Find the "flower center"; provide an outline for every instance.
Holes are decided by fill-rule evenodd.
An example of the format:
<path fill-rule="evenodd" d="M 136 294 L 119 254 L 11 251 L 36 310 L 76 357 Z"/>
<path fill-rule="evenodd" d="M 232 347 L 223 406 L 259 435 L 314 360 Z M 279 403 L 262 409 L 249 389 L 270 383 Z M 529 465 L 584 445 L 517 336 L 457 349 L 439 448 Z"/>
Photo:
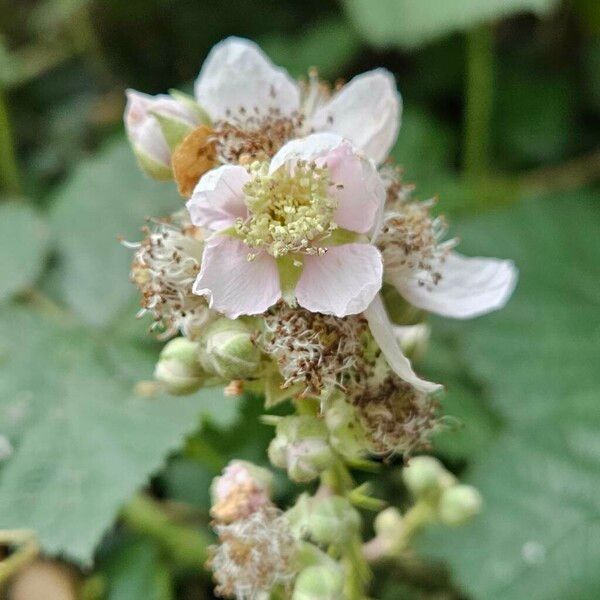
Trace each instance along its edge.
<path fill-rule="evenodd" d="M 338 203 L 329 194 L 330 179 L 327 167 L 319 167 L 313 162 L 299 161 L 292 169 L 282 168 L 269 175 L 267 164 L 254 162 L 249 168 L 253 178 L 244 188 L 246 204 L 251 215 L 245 220 L 239 219 L 235 226 L 236 232 L 251 249 L 264 249 L 275 258 L 295 253 L 310 254 L 323 254 L 325 249 L 318 246 L 318 242 L 328 237 L 337 226 L 333 220 L 333 215 Z M 253 253 L 248 257 L 251 259 L 257 254 Z"/>

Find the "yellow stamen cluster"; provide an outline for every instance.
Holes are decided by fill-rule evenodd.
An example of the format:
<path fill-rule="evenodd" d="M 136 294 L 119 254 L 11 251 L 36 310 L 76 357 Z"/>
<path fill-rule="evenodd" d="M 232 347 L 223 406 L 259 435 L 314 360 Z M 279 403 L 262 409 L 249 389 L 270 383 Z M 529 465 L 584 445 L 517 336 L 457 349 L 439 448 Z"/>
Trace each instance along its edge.
<path fill-rule="evenodd" d="M 275 258 L 295 253 L 308 254 L 321 254 L 325 252 L 324 248 L 318 246 L 318 242 L 328 237 L 337 226 L 332 219 L 337 203 L 329 194 L 330 179 L 327 167 L 319 167 L 313 162 L 298 161 L 291 170 L 285 166 L 269 175 L 267 163 L 253 163 L 250 167 L 252 179 L 244 188 L 245 199 L 250 215 L 246 220 L 239 219 L 235 227 L 237 233 L 251 249 L 264 249 Z M 249 259 L 253 258 L 256 254 L 250 254 Z"/>

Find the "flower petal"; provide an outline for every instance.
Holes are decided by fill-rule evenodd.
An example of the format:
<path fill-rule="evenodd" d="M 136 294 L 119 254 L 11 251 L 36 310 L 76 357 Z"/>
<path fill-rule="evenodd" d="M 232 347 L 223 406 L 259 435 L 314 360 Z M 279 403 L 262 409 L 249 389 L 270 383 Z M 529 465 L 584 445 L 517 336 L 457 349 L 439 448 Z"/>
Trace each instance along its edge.
<path fill-rule="evenodd" d="M 502 308 L 513 293 L 518 277 L 518 271 L 512 261 L 486 258 L 469 258 L 456 253 L 450 253 L 439 269 L 442 277 L 438 284 L 433 286 L 419 285 L 418 281 L 412 278 L 402 277 L 398 274 L 390 273 L 387 279 L 396 286 L 403 297 L 417 307 L 448 317 L 463 319 L 475 317 Z"/>
<path fill-rule="evenodd" d="M 246 169 L 240 166 L 225 165 L 207 172 L 199 181 L 186 205 L 193 224 L 214 231 L 222 230 L 233 225 L 237 217 L 245 218 L 247 214 L 247 209 L 244 203 L 243 187 L 251 179 Z"/>
<path fill-rule="evenodd" d="M 259 254 L 254 260 L 248 261 L 249 249 L 241 240 L 227 236 L 219 236 L 209 241 L 205 248 L 202 259 L 201 270 L 193 286 L 193 294 L 209 296 L 209 307 L 232 319 L 244 315 L 261 314 L 281 298 L 279 279 L 276 262 L 271 256 L 265 253 Z"/>
<path fill-rule="evenodd" d="M 303 270 L 296 288 L 296 298 L 299 304 L 310 311 L 331 314 L 340 317 L 361 312 L 368 306 L 382 286 L 382 257 L 374 245 L 355 243 L 330 247 L 323 256 L 309 255 L 304 258 Z"/>
<path fill-rule="evenodd" d="M 331 195 L 338 200 L 338 207 L 334 215 L 334 220 L 340 227 L 360 233 L 371 231 L 385 201 L 385 190 L 381 179 L 373 163 L 358 154 L 351 144 L 338 135 L 329 133 L 316 133 L 301 139 L 292 140 L 283 146 L 272 159 L 269 170 L 272 173 L 286 164 L 292 165 L 298 160 L 315 161 L 319 164 L 328 166 L 332 182 L 330 190 Z"/>
<path fill-rule="evenodd" d="M 380 295 L 377 295 L 364 313 L 368 321 L 371 332 L 384 355 L 389 365 L 399 377 L 421 392 L 429 394 L 442 389 L 441 385 L 424 380 L 418 377 L 412 368 L 410 361 L 402 352 L 394 334 L 394 327 L 390 321 Z"/>
<path fill-rule="evenodd" d="M 255 43 L 245 39 L 234 37 L 229 37 L 213 47 L 206 60 L 195 83 L 195 94 L 199 103 L 213 120 L 227 119 L 231 114 L 240 115 L 240 109 L 245 109 L 250 115 L 257 109 L 261 115 L 266 115 L 270 109 L 275 109 L 284 115 L 290 115 L 299 109 L 300 101 L 299 87 L 284 69 L 276 67 Z"/>
<path fill-rule="evenodd" d="M 398 134 L 402 104 L 401 97 L 397 90 L 393 75 L 385 69 L 376 69 L 355 77 L 326 104 L 317 110 L 310 121 L 316 131 L 331 131 L 339 134 L 348 139 L 369 157 L 379 163 L 383 162 L 388 155 L 396 140 Z"/>

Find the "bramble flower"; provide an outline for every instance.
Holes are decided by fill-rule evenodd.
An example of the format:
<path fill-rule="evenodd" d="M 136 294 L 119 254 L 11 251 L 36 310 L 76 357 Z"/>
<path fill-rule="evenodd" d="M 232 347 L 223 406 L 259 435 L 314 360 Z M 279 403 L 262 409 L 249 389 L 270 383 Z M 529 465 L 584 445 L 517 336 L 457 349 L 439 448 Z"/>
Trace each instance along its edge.
<path fill-rule="evenodd" d="M 351 141 L 353 145 L 378 163 L 383 162 L 395 142 L 400 124 L 401 100 L 391 73 L 384 69 L 377 69 L 358 76 L 332 95 L 313 72 L 307 86 L 302 87 L 288 75 L 284 69 L 276 67 L 253 41 L 230 36 L 212 48 L 195 83 L 195 95 L 198 102 L 213 121 L 220 153 L 225 162 L 237 162 L 242 155 L 256 156 L 261 153 L 271 156 L 287 141 L 316 132 L 333 132 Z"/>
<path fill-rule="evenodd" d="M 210 513 L 215 520 L 221 523 L 230 523 L 239 519 L 245 519 L 258 510 L 272 505 L 271 496 L 271 487 L 272 475 L 268 470 L 243 460 L 231 460 L 221 475 L 213 480 L 211 487 L 212 505 Z"/>
<path fill-rule="evenodd" d="M 322 133 L 288 143 L 267 163 L 255 162 L 248 166 L 225 165 L 210 171 L 202 177 L 187 205 L 192 223 L 214 234 L 206 242 L 200 273 L 193 287 L 194 294 L 209 296 L 209 307 L 232 319 L 244 314 L 261 314 L 283 297 L 289 303 L 297 303 L 308 310 L 341 317 L 362 312 L 371 302 L 381 287 L 383 266 L 380 252 L 365 237 L 375 226 L 384 201 L 384 190 L 374 165 L 338 135 Z"/>
<path fill-rule="evenodd" d="M 503 307 L 511 296 L 517 282 L 518 272 L 512 261 L 489 258 L 469 258 L 452 251 L 459 241 L 453 239 L 442 241 L 447 229 L 444 219 L 431 215 L 432 201 L 416 202 L 407 200 L 406 191 L 392 182 L 388 187 L 388 198 L 382 226 L 375 241 L 382 253 L 385 267 L 385 281 L 393 285 L 406 300 L 416 307 L 448 317 L 464 319 L 478 316 Z"/>
<path fill-rule="evenodd" d="M 138 92 L 134 90 L 127 90 L 127 103 L 124 115 L 126 131 L 140 165 L 143 170 L 156 179 L 169 179 L 171 175 L 171 155 L 172 147 L 194 128 L 199 124 L 198 109 L 194 110 L 193 105 L 164 94 L 153 96 Z"/>
<path fill-rule="evenodd" d="M 192 293 L 192 285 L 200 270 L 200 260 L 203 252 L 204 244 L 200 230 L 192 226 L 185 211 L 181 211 L 168 218 L 155 220 L 152 227 L 144 227 L 145 238 L 139 243 L 123 242 L 126 246 L 135 250 L 130 276 L 131 281 L 137 286 L 141 293 L 141 308 L 137 317 L 141 317 L 148 313 L 155 319 L 151 329 L 160 332 L 160 338 L 167 339 L 180 331 L 188 338 L 195 339 L 201 330 L 214 316 L 205 299 Z"/>
<path fill-rule="evenodd" d="M 253 512 L 249 517 L 237 520 L 229 524 L 219 524 L 215 526 L 219 540 L 219 544 L 210 548 L 211 555 L 208 564 L 212 570 L 216 583 L 215 594 L 241 600 L 252 600 L 270 592 L 273 587 L 280 585 L 286 587 L 290 586 L 296 573 L 297 567 L 295 558 L 298 550 L 298 543 L 292 534 L 286 517 L 273 506 Z"/>

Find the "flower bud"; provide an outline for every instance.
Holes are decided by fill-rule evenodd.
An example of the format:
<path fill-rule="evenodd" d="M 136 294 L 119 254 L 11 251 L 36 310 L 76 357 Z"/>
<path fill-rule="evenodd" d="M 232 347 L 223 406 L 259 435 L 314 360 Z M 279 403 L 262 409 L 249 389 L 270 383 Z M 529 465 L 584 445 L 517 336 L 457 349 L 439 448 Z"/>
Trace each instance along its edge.
<path fill-rule="evenodd" d="M 444 467 L 436 458 L 429 456 L 415 456 L 410 459 L 408 466 L 403 469 L 402 474 L 403 481 L 411 493 L 416 497 L 420 497 L 424 495 L 438 493 L 443 489 L 453 484 L 456 480 Z"/>
<path fill-rule="evenodd" d="M 384 554 L 388 555 L 392 555 L 398 548 L 402 544 L 405 528 L 404 520 L 400 512 L 394 507 L 389 507 L 378 514 L 375 519 L 374 524 L 374 529 L 378 539 L 382 545 Z"/>
<path fill-rule="evenodd" d="M 312 538 L 318 543 L 325 545 L 341 545 L 347 543 L 358 531 L 360 527 L 360 516 L 358 512 L 345 497 L 337 496 L 331 496 L 321 500 L 313 507 L 309 531 Z"/>
<path fill-rule="evenodd" d="M 264 506 L 271 504 L 271 491 L 272 475 L 270 471 L 243 460 L 232 460 L 223 471 L 222 475 L 214 479 L 211 486 L 211 493 L 212 501 L 211 516 L 221 523 L 230 523 L 239 519 L 246 518 Z"/>
<path fill-rule="evenodd" d="M 338 396 L 325 411 L 325 421 L 330 433 L 329 441 L 335 450 L 348 459 L 357 459 L 363 456 L 366 452 L 367 444 L 364 431 L 360 422 L 357 418 L 354 407 L 342 397 Z"/>
<path fill-rule="evenodd" d="M 142 169 L 150 176 L 162 180 L 171 178 L 171 152 L 173 148 L 197 123 L 197 118 L 186 105 L 166 95 L 151 96 L 132 90 L 127 90 L 127 104 L 124 117 L 127 134 Z"/>
<path fill-rule="evenodd" d="M 261 353 L 258 347 L 253 343 L 253 331 L 242 319 L 232 320 L 225 318 L 219 318 L 208 326 L 201 338 L 201 361 L 205 369 L 227 379 L 243 379 L 255 377 L 260 366 L 261 358 Z"/>
<path fill-rule="evenodd" d="M 178 337 L 168 342 L 162 350 L 154 372 L 155 379 L 164 385 L 169 393 L 175 395 L 185 395 L 193 393 L 202 386 L 204 379 L 204 374 L 198 359 L 198 344 L 183 337 Z"/>
<path fill-rule="evenodd" d="M 459 484 L 444 490 L 440 499 L 439 510 L 439 518 L 445 524 L 451 526 L 456 526 L 464 524 L 480 512 L 482 503 L 482 499 L 478 490 L 471 486 Z"/>
<path fill-rule="evenodd" d="M 276 435 L 269 445 L 268 454 L 271 461 L 275 466 L 287 469 L 290 479 L 297 482 L 308 482 L 315 478 L 333 463 L 335 456 L 327 441 L 328 435 L 325 423 L 315 417 L 305 415 L 285 417 L 277 424 Z"/>
<path fill-rule="evenodd" d="M 319 565 L 306 567 L 297 577 L 292 598 L 292 600 L 338 600 L 343 597 L 343 593 L 344 579 L 342 571 L 339 567 L 335 569 Z"/>

